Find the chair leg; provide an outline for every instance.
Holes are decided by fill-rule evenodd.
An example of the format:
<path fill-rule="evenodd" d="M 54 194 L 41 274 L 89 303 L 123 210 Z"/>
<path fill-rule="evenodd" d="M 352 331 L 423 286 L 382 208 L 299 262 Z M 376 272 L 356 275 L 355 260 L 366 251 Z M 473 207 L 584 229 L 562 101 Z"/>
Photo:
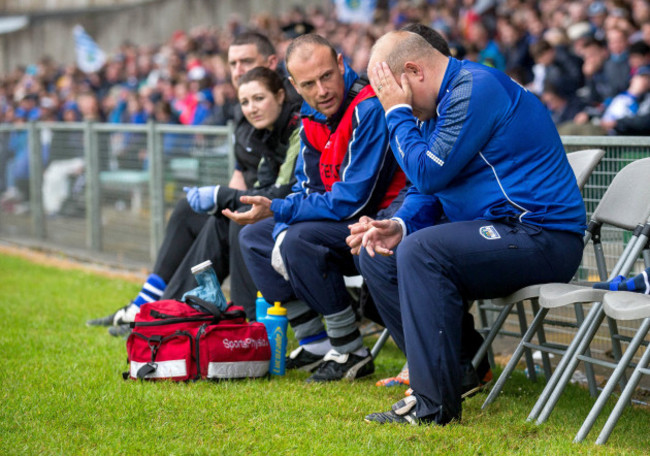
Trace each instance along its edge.
<path fill-rule="evenodd" d="M 475 369 L 478 367 L 488 349 L 491 349 L 491 345 L 498 334 L 515 303 L 513 303 L 503 307 L 494 323 L 491 326 L 490 330 L 487 335 L 481 346 L 472 359 L 472 364 Z"/>
<path fill-rule="evenodd" d="M 590 362 L 585 362 L 585 375 L 587 379 L 589 391 L 591 396 L 594 397 L 598 396 L 598 391 L 593 366 Z M 574 309 L 577 323 L 580 327 L 584 320 L 584 311 L 582 303 L 574 303 Z M 591 353 L 589 348 L 587 348 L 586 355 L 591 357 Z"/>
<path fill-rule="evenodd" d="M 373 361 L 378 355 L 378 354 L 390 336 L 388 329 L 384 329 L 380 335 L 378 339 L 371 350 L 371 354 Z"/>
<path fill-rule="evenodd" d="M 581 355 L 585 352 L 600 326 L 605 316 L 602 305 L 602 303 L 595 303 L 590 313 L 595 312 L 596 314 L 592 323 L 588 325 L 584 338 L 580 339 L 576 338 L 579 342 L 576 350 L 574 350 L 570 357 L 569 362 L 560 379 L 551 394 L 536 422 L 537 424 L 541 424 L 547 420 L 558 401 L 567 384 L 568 384 L 579 362 L 577 355 Z M 586 320 L 581 327 L 585 325 L 588 320 Z"/>
<path fill-rule="evenodd" d="M 541 394 L 527 418 L 527 421 L 534 421 L 539 415 L 565 370 L 582 339 L 596 316 L 597 312 L 592 308 L 586 317 L 584 322 L 579 328 L 571 343 L 570 343 L 550 378 L 547 379 L 547 383 Z"/>
<path fill-rule="evenodd" d="M 622 357 L 622 351 L 620 339 L 618 337 L 619 333 L 618 330 L 618 326 L 616 320 L 609 317 L 607 317 L 608 327 L 610 335 L 612 346 L 612 353 L 617 363 Z M 620 387 L 622 391 L 625 387 L 627 382 L 627 377 L 624 371 L 620 379 Z"/>
<path fill-rule="evenodd" d="M 606 443 L 624 409 L 630 400 L 635 389 L 638 384 L 643 373 L 642 370 L 646 368 L 650 362 L 650 347 L 646 347 L 644 354 L 639 362 L 615 406 L 596 441 L 596 444 L 602 445 Z M 644 324 L 650 320 L 650 319 L 645 319 Z M 646 335 L 648 330 L 646 328 Z"/>
<path fill-rule="evenodd" d="M 524 352 L 528 373 L 528 377 L 531 381 L 536 382 L 537 378 L 534 362 L 531 349 L 526 346 Z M 527 324 L 523 302 L 516 302 L 520 332 L 523 336 L 527 331 Z"/>
<path fill-rule="evenodd" d="M 484 309 L 485 300 L 475 300 L 481 324 L 481 334 L 486 333 L 485 339 L 489 338 L 493 327 L 490 323 L 488 316 L 488 312 Z M 475 370 L 483 358 L 487 353 L 489 365 L 493 368 L 495 367 L 494 355 L 491 344 L 492 344 L 491 340 L 485 347 L 482 345 L 472 361 Z M 492 338 L 492 341 L 494 338 L 495 334 Z M 481 353 L 480 358 L 479 357 L 479 353 Z"/>
<path fill-rule="evenodd" d="M 492 328 L 489 322 L 487 313 L 483 306 L 485 301 L 483 300 L 476 300 L 472 303 L 475 303 L 477 307 L 477 312 L 479 317 L 481 328 L 479 331 L 483 337 L 483 333 L 487 331 L 485 338 L 487 339 L 489 336 Z M 488 353 L 488 357 L 490 364 L 493 361 L 492 350 L 490 349 L 485 349 Z M 483 348 L 483 344 L 479 349 L 480 352 Z M 474 360 L 472 360 L 475 369 L 477 365 L 474 365 Z"/>
<path fill-rule="evenodd" d="M 545 378 L 548 379 L 550 378 L 552 369 L 551 366 L 549 354 L 545 351 L 542 351 L 542 359 L 544 371 Z M 546 340 L 544 328 L 544 324 L 540 324 L 538 329 L 537 334 L 538 341 L 540 346 L 544 346 L 546 344 Z M 531 306 L 533 311 L 533 315 L 537 315 L 540 310 L 538 298 L 531 298 Z"/>
<path fill-rule="evenodd" d="M 536 315 L 533 321 L 521 340 L 507 365 L 499 377 L 497 381 L 491 390 L 482 407 L 484 409 L 495 400 L 496 397 L 500 392 L 511 374 L 514 370 L 525 350 L 525 344 L 531 341 L 538 327 L 542 324 L 545 317 L 548 312 L 548 309 L 542 308 Z"/>
<path fill-rule="evenodd" d="M 629 366 L 632 359 L 637 350 L 643 341 L 650 328 L 650 317 L 643 321 L 641 326 L 632 340 L 606 384 L 574 439 L 576 443 L 584 440 L 590 431 L 603 408 L 613 391 L 621 376 Z"/>

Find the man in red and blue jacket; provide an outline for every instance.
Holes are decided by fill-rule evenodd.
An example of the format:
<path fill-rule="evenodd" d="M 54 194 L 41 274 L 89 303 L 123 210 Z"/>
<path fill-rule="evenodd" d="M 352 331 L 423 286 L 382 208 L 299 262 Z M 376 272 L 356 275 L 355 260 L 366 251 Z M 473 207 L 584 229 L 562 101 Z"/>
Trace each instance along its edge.
<path fill-rule="evenodd" d="M 250 197 L 241 200 L 253 205 L 251 212 L 235 214 L 225 210 L 224 214 L 242 224 L 253 224 L 244 228 L 240 235 L 242 253 L 253 279 L 267 301 L 282 301 L 287 309 L 289 321 L 301 346 L 287 358 L 287 367 L 308 370 L 319 369 L 307 380 L 322 381 L 357 378 L 374 372 L 371 355 L 363 345 L 343 276 L 358 274 L 345 239 L 349 233 L 348 227 L 363 215 L 374 214 L 380 209 L 387 207 L 404 185 L 405 179 L 391 152 L 383 110 L 371 87 L 361 81 L 325 39 L 311 33 L 295 39 L 287 49 L 286 60 L 291 82 L 305 101 L 302 110 L 301 149 L 296 165 L 297 183 L 292 194 L 283 199 Z M 323 316 L 328 327 L 326 332 L 319 315 Z"/>

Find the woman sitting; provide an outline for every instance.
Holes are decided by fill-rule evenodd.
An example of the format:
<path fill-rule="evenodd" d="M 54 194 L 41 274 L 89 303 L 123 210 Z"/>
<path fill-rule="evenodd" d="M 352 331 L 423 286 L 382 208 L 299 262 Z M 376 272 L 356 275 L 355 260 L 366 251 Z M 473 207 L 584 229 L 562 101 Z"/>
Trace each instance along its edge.
<path fill-rule="evenodd" d="M 232 222 L 220 213 L 227 208 L 234 211 L 245 210 L 239 198 L 244 195 L 261 195 L 271 199 L 282 198 L 290 193 L 294 180 L 294 169 L 300 142 L 298 133 L 300 104 L 288 101 L 282 79 L 277 73 L 267 68 L 257 67 L 244 74 L 238 81 L 238 97 L 245 120 L 250 128 L 237 128 L 235 141 L 242 147 L 236 147 L 236 169 L 245 176 L 246 188 L 240 189 L 222 185 L 186 188 L 187 198 L 178 202 L 170 218 L 153 272 L 146 281 L 137 297 L 125 307 L 106 317 L 88 321 L 89 325 L 113 326 L 108 331 L 113 335 L 124 335 L 130 332 L 128 323 L 133 321 L 141 304 L 161 299 L 180 299 L 183 294 L 197 286 L 190 267 L 210 259 L 220 284 L 230 274 L 230 296 L 234 304 L 244 308 L 249 319 L 254 319 L 256 288 L 240 255 L 237 235 L 242 226 Z"/>

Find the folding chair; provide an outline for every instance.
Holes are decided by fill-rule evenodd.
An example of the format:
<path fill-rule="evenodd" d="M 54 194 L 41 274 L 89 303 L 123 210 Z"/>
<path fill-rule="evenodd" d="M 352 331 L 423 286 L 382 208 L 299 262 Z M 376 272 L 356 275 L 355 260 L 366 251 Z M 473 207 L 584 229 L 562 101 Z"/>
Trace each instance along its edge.
<path fill-rule="evenodd" d="M 541 395 L 530 414 L 528 420 L 538 419 L 538 425 L 547 418 L 565 386 L 569 381 L 580 359 L 573 355 L 582 356 L 588 349 L 588 343 L 593 337 L 604 317 L 599 301 L 606 291 L 570 284 L 545 284 L 539 290 L 539 303 L 541 307 L 506 367 L 483 404 L 483 408 L 493 402 L 517 364 L 526 348 L 535 348 L 546 353 L 555 353 L 563 356 Z M 615 176 L 594 212 L 585 237 L 585 245 L 592 241 L 599 274 L 602 281 L 607 279 L 605 259 L 600 238 L 601 227 L 605 224 L 625 230 L 635 231 L 609 276 L 610 280 L 618 275 L 628 273 L 647 242 L 647 235 L 644 231 L 644 226 L 650 216 L 650 188 L 647 184 L 647 178 L 650 174 L 650 158 L 636 161 L 628 165 Z M 590 311 L 579 326 L 577 333 L 569 346 L 562 350 L 547 344 L 541 339 L 537 345 L 530 342 L 544 322 L 546 315 L 552 308 L 586 302 L 595 302 Z M 620 360 L 620 344 L 616 336 L 616 327 L 613 323 L 610 328 L 616 358 Z M 600 364 L 605 362 L 588 357 L 590 361 Z"/>
<path fill-rule="evenodd" d="M 604 404 L 611 394 L 615 385 L 625 370 L 630 364 L 631 359 L 645 339 L 650 329 L 650 296 L 631 292 L 610 292 L 605 295 L 603 302 L 604 313 L 609 317 L 618 320 L 632 320 L 643 319 L 641 324 L 625 353 L 602 392 L 588 417 L 585 421 L 574 441 L 578 442 L 584 439 L 594 423 Z M 623 410 L 628 403 L 643 374 L 650 375 L 650 370 L 648 366 L 650 362 L 650 346 L 646 346 L 645 351 L 635 368 L 623 391 L 596 441 L 597 445 L 606 443 Z"/>
<path fill-rule="evenodd" d="M 479 303 L 478 308 L 483 328 L 479 329 L 485 336 L 485 340 L 472 360 L 472 364 L 476 369 L 488 350 L 490 350 L 490 363 L 494 366 L 493 357 L 490 348 L 497 335 L 501 334 L 521 338 L 527 329 L 526 317 L 523 305 L 524 300 L 530 300 L 534 315 L 539 311 L 537 300 L 541 284 L 525 287 L 508 296 L 491 300 L 491 303 Z M 606 152 L 601 149 L 588 149 L 566 154 L 575 176 L 581 192 L 591 174 Z M 520 333 L 513 333 L 502 329 L 507 318 L 516 304 Z M 531 349 L 525 348 L 526 361 L 529 378 L 535 382 L 536 376 Z M 546 379 L 551 375 L 550 361 L 547 353 L 543 353 L 543 363 Z M 492 325 L 487 323 L 486 311 L 499 312 Z M 538 333 L 539 341 L 546 343 L 542 327 Z"/>
<path fill-rule="evenodd" d="M 625 371 L 631 364 L 632 359 L 637 350 L 642 343 L 650 328 L 650 296 L 628 292 L 610 292 L 605 294 L 603 301 L 603 309 L 606 316 L 616 320 L 631 320 L 644 319 L 634 338 L 631 339 L 627 349 L 623 355 L 575 437 L 574 442 L 580 442 L 585 439 L 617 384 L 624 377 Z M 647 358 L 644 365 L 643 357 L 623 391 L 621 397 L 615 409 L 612 413 L 599 438 L 597 443 L 605 443 L 619 416 L 635 389 L 643 373 L 650 374 L 648 370 L 643 368 L 648 364 Z M 647 244 L 644 253 L 646 267 L 650 267 L 649 247 Z M 647 231 L 646 236 L 650 235 L 650 223 L 646 225 Z M 646 357 L 650 350 L 646 349 Z"/>

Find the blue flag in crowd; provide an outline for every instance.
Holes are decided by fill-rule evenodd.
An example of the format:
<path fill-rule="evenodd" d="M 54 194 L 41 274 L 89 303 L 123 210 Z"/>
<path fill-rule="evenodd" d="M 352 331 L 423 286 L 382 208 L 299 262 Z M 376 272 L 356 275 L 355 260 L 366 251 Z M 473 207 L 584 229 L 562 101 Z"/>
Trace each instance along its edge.
<path fill-rule="evenodd" d="M 355 23 L 370 24 L 373 20 L 376 7 L 376 0 L 333 0 L 336 7 L 337 17 L 340 22 L 349 23 Z"/>
<path fill-rule="evenodd" d="M 77 61 L 77 65 L 82 72 L 89 73 L 96 72 L 103 66 L 106 60 L 106 55 L 80 25 L 76 25 L 73 29 L 73 33 L 75 41 L 75 46 Z"/>

